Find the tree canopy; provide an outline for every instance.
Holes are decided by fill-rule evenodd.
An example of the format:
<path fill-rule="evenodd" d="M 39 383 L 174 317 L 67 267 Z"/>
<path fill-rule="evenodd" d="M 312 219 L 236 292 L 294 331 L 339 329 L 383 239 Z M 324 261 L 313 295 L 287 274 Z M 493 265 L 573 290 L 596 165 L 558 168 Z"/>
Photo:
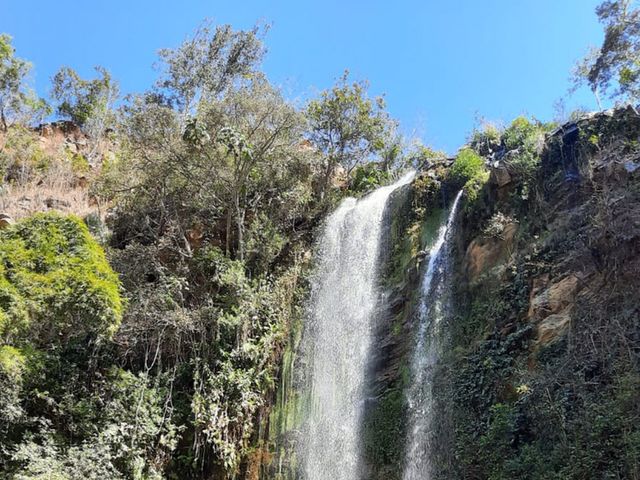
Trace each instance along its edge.
<path fill-rule="evenodd" d="M 637 101 L 640 96 L 640 11 L 635 0 L 606 0 L 597 7 L 596 13 L 605 30 L 604 40 L 600 47 L 591 51 L 577 66 L 574 73 L 574 82 L 576 86 L 586 83 L 594 93 L 600 102 L 599 93 L 607 94 L 611 97 L 629 101 Z"/>
<path fill-rule="evenodd" d="M 21 121 L 25 123 L 41 119 L 48 113 L 49 108 L 45 101 L 37 96 L 28 85 L 27 81 L 31 68 L 31 63 L 15 56 L 15 50 L 11 43 L 11 37 L 6 34 L 0 34 L 0 129 L 6 131 L 10 124 Z"/>

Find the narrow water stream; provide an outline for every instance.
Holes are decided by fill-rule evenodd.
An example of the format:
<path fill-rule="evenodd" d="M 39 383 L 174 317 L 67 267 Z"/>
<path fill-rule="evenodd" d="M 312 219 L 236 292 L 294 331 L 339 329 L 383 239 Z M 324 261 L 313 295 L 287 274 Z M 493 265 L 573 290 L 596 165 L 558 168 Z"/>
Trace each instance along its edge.
<path fill-rule="evenodd" d="M 433 370 L 440 354 L 441 322 L 447 313 L 446 290 L 448 286 L 446 279 L 447 268 L 450 261 L 450 240 L 462 191 L 460 191 L 453 202 L 446 222 L 440 227 L 436 241 L 429 251 L 429 261 L 422 280 L 420 302 L 418 312 L 418 326 L 411 364 L 411 383 L 406 395 L 409 406 L 408 433 L 403 480 L 430 480 L 432 477 L 430 457 L 431 443 L 438 440 L 433 437 L 433 394 L 432 390 Z"/>

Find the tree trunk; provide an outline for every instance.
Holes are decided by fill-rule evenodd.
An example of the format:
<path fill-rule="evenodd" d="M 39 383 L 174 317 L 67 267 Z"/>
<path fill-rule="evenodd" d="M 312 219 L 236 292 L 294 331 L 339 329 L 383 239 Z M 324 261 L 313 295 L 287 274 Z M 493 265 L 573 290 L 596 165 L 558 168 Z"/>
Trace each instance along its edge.
<path fill-rule="evenodd" d="M 226 254 L 230 256 L 231 254 L 231 237 L 232 233 L 233 213 L 233 209 L 230 204 L 227 209 L 226 222 L 226 247 L 225 245 Z"/>
<path fill-rule="evenodd" d="M 244 212 L 240 209 L 239 195 L 236 195 L 235 202 L 236 219 L 237 235 L 237 258 L 242 261 L 244 261 Z"/>
<path fill-rule="evenodd" d="M 599 112 L 600 111 L 602 111 L 602 106 L 597 87 L 593 89 L 594 96 L 595 96 Z"/>
<path fill-rule="evenodd" d="M 0 122 L 2 129 L 2 131 L 7 132 L 8 128 L 8 127 L 4 110 L 4 108 L 1 104 L 0 106 Z"/>
<path fill-rule="evenodd" d="M 320 195 L 320 200 L 324 200 L 325 195 L 327 190 L 328 190 L 332 174 L 333 168 L 332 162 L 329 159 L 325 170 L 324 179 L 323 177 Z"/>

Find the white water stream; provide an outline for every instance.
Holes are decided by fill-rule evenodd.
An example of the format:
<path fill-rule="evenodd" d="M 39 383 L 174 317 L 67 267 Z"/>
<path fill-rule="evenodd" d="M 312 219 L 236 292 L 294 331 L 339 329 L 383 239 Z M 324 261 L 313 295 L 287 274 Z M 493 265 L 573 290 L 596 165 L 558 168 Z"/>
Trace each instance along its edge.
<path fill-rule="evenodd" d="M 376 314 L 380 298 L 378 269 L 385 208 L 393 191 L 410 182 L 414 176 L 413 172 L 406 175 L 392 185 L 380 188 L 360 200 L 350 198 L 343 201 L 339 207 L 327 220 L 318 246 L 319 262 L 313 279 L 309 313 L 307 360 L 309 364 L 311 388 L 310 411 L 302 448 L 302 466 L 306 480 L 355 480 L 359 478 L 360 444 L 359 438 L 364 402 L 364 388 Z"/>
<path fill-rule="evenodd" d="M 408 411 L 408 432 L 403 480 L 430 480 L 432 476 L 430 456 L 432 442 L 436 440 L 433 434 L 433 394 L 432 390 L 433 370 L 440 354 L 441 321 L 446 315 L 446 301 L 443 302 L 442 296 L 447 286 L 444 278 L 449 261 L 449 242 L 462 192 L 460 191 L 452 204 L 446 223 L 440 227 L 437 238 L 429 253 L 429 260 L 421 285 L 421 299 L 418 312 L 419 325 L 411 363 L 411 384 L 407 391 Z"/>

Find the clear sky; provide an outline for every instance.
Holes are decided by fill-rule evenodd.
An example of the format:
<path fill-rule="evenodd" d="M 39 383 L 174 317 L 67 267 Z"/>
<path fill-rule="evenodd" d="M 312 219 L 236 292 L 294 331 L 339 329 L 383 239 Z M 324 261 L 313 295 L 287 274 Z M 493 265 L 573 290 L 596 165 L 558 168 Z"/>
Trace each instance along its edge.
<path fill-rule="evenodd" d="M 373 0 L 368 1 L 328 0 L 312 2 L 301 0 L 173 0 L 75 0 L 0 0 L 0 31 L 12 34 L 18 55 L 35 63 L 35 85 L 41 95 L 48 94 L 50 78 L 61 65 L 71 66 L 87 77 L 95 64 L 108 68 L 126 93 L 146 90 L 157 76 L 153 68 L 158 48 L 178 46 L 205 17 L 240 28 L 249 28 L 260 20 L 273 25 L 266 39 L 268 50 L 263 67 L 272 82 L 282 86 L 289 97 L 301 101 L 332 85 L 346 68 L 356 78 L 369 80 L 372 94 L 385 93 L 389 112 L 400 121 L 405 134 L 420 137 L 425 143 L 452 153 L 463 144 L 478 115 L 490 120 L 509 120 L 523 113 L 545 120 L 553 119 L 555 101 L 567 93 L 570 68 L 587 50 L 589 45 L 600 45 L 603 33 L 593 10 L 600 0 Z M 595 107 L 589 91 L 580 91 L 567 105 Z"/>

